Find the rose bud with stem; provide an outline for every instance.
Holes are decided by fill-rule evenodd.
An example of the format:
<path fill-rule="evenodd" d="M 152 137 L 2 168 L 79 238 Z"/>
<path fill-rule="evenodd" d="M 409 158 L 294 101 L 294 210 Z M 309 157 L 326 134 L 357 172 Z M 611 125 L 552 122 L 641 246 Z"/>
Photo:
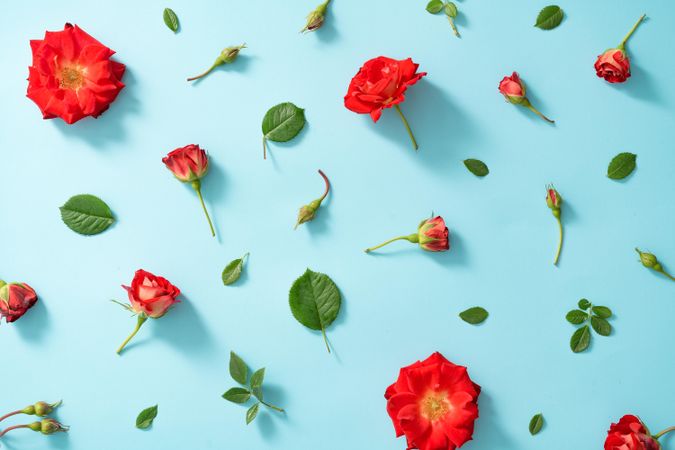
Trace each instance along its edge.
<path fill-rule="evenodd" d="M 322 27 L 325 21 L 325 15 L 329 4 L 331 0 L 326 0 L 321 4 L 307 16 L 307 21 L 305 26 L 300 32 L 302 33 L 315 31 Z"/>
<path fill-rule="evenodd" d="M 505 97 L 506 101 L 512 104 L 522 106 L 527 108 L 549 123 L 555 123 L 555 121 L 550 119 L 544 115 L 534 107 L 526 96 L 526 85 L 520 78 L 518 72 L 513 72 L 511 76 L 503 78 L 498 87 L 500 93 Z"/>
<path fill-rule="evenodd" d="M 45 417 L 53 412 L 57 407 L 61 405 L 61 401 L 56 402 L 51 404 L 43 401 L 39 401 L 22 409 L 10 412 L 0 417 L 0 422 L 14 415 L 22 414 L 31 415 L 35 415 L 39 417 Z"/>
<path fill-rule="evenodd" d="M 212 72 L 215 68 L 225 64 L 233 63 L 236 59 L 239 53 L 243 49 L 247 47 L 245 43 L 238 46 L 233 46 L 225 48 L 216 59 L 210 68 L 204 72 L 198 75 L 193 77 L 187 78 L 187 81 L 192 81 L 200 79 Z"/>
<path fill-rule="evenodd" d="M 559 242 L 556 254 L 554 260 L 554 265 L 557 265 L 560 255 L 563 243 L 563 228 L 561 218 L 561 212 L 562 198 L 552 185 L 548 185 L 547 188 L 546 204 L 551 210 L 558 223 L 559 227 Z"/>
<path fill-rule="evenodd" d="M 667 272 L 665 270 L 654 254 L 649 253 L 640 251 L 638 248 L 635 248 L 640 257 L 640 261 L 644 267 L 651 269 L 662 274 L 671 280 L 675 281 L 675 277 L 674 277 Z"/>
<path fill-rule="evenodd" d="M 399 240 L 406 240 L 412 243 L 416 243 L 424 250 L 434 252 L 449 251 L 449 232 L 442 217 L 437 215 L 437 217 L 422 220 L 418 227 L 418 231 L 412 234 L 396 237 L 386 241 L 379 245 L 366 249 L 365 252 L 369 253 L 393 242 Z"/>
<path fill-rule="evenodd" d="M 320 198 L 314 200 L 308 204 L 301 207 L 299 211 L 297 221 L 295 225 L 294 229 L 297 229 L 298 225 L 305 223 L 314 219 L 315 215 L 321 204 L 328 194 L 330 189 L 330 183 L 327 177 L 322 170 L 318 170 L 325 183 L 325 190 L 323 194 Z"/>
<path fill-rule="evenodd" d="M 59 432 L 64 432 L 68 431 L 69 427 L 65 426 L 54 419 L 49 418 L 45 418 L 40 421 L 33 422 L 29 424 L 16 425 L 8 427 L 0 433 L 0 438 L 9 432 L 13 430 L 20 429 L 29 429 L 36 432 L 39 432 L 45 435 L 50 435 Z"/>

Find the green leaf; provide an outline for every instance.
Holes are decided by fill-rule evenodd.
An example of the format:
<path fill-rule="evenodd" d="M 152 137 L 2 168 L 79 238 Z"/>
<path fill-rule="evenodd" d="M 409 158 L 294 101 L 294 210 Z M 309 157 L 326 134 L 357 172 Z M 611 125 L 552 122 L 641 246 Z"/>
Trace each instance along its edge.
<path fill-rule="evenodd" d="M 250 384 L 252 389 L 258 388 L 262 386 L 264 378 L 265 372 L 265 368 L 261 368 L 253 373 L 251 377 L 251 382 Z"/>
<path fill-rule="evenodd" d="M 575 331 L 571 338 L 570 342 L 570 346 L 573 352 L 578 353 L 582 352 L 589 347 L 591 338 L 590 329 L 588 325 L 584 325 L 584 326 Z"/>
<path fill-rule="evenodd" d="M 242 258 L 236 259 L 230 262 L 225 268 L 222 273 L 222 280 L 225 285 L 231 285 L 239 279 L 241 275 L 244 263 L 244 259 L 248 256 L 247 252 Z"/>
<path fill-rule="evenodd" d="M 564 12 L 559 6 L 555 5 L 551 5 L 546 7 L 541 10 L 536 20 L 535 27 L 545 30 L 550 30 L 555 28 L 560 25 L 562 21 L 564 16 Z"/>
<path fill-rule="evenodd" d="M 294 281 L 289 293 L 289 303 L 293 316 L 303 325 L 314 330 L 321 330 L 329 352 L 330 350 L 325 334 L 325 330 L 336 318 L 339 312 L 341 304 L 340 292 L 335 284 L 327 275 L 307 269 L 305 273 Z"/>
<path fill-rule="evenodd" d="M 443 2 L 442 0 L 432 0 L 427 4 L 426 9 L 427 11 L 432 14 L 436 14 L 440 12 L 443 8 L 444 7 Z"/>
<path fill-rule="evenodd" d="M 583 310 L 587 310 L 590 306 L 591 308 L 591 303 L 586 299 L 581 299 L 578 303 L 579 308 Z"/>
<path fill-rule="evenodd" d="M 462 320 L 470 324 L 476 325 L 481 323 L 485 321 L 489 314 L 484 308 L 480 307 L 472 307 L 460 313 L 459 316 Z"/>
<path fill-rule="evenodd" d="M 107 204 L 97 197 L 89 194 L 84 194 L 71 197 L 60 209 L 63 222 L 72 230 L 83 235 L 93 235 L 98 234 L 104 231 L 114 222 L 114 218 L 110 209 Z"/>
<path fill-rule="evenodd" d="M 172 30 L 174 33 L 177 32 L 179 25 L 178 17 L 173 10 L 169 8 L 165 8 L 163 14 L 163 18 L 164 22 L 168 28 Z"/>
<path fill-rule="evenodd" d="M 592 309 L 593 314 L 600 318 L 605 319 L 606 319 L 612 316 L 612 312 L 610 308 L 603 306 L 593 306 Z"/>
<path fill-rule="evenodd" d="M 258 387 L 256 387 L 252 388 L 252 393 L 258 400 L 263 401 L 263 393 L 262 386 Z"/>
<path fill-rule="evenodd" d="M 489 174 L 489 170 L 486 164 L 480 160 L 474 159 L 464 159 L 464 164 L 468 170 L 476 176 L 483 177 Z"/>
<path fill-rule="evenodd" d="M 245 403 L 249 400 L 251 396 L 251 392 L 244 388 L 238 387 L 234 387 L 223 393 L 222 397 L 227 400 L 234 403 L 241 404 Z"/>
<path fill-rule="evenodd" d="M 539 414 L 534 415 L 530 421 L 529 426 L 529 430 L 530 434 L 534 436 L 540 432 L 542 428 L 544 423 L 544 419 L 542 413 L 537 413 Z"/>
<path fill-rule="evenodd" d="M 588 319 L 588 315 L 585 311 L 577 310 L 570 310 L 566 316 L 566 320 L 572 324 L 579 325 L 583 323 Z"/>
<path fill-rule="evenodd" d="M 248 370 L 246 363 L 237 355 L 233 352 L 230 353 L 229 369 L 231 377 L 240 384 L 245 385 L 247 384 Z"/>
<path fill-rule="evenodd" d="M 591 319 L 591 324 L 593 328 L 599 335 L 604 336 L 610 336 L 612 328 L 610 324 L 606 319 L 600 318 L 594 315 Z"/>
<path fill-rule="evenodd" d="M 262 131 L 265 139 L 277 142 L 285 142 L 292 139 L 301 131 L 305 124 L 305 119 L 304 110 L 289 102 L 285 102 L 277 105 L 268 110 L 263 119 L 262 126 Z"/>
<path fill-rule="evenodd" d="M 258 413 L 260 403 L 255 404 L 249 408 L 246 414 L 246 423 L 247 425 L 251 423 L 256 417 Z"/>
<path fill-rule="evenodd" d="M 444 9 L 445 14 L 449 17 L 454 18 L 457 16 L 458 12 L 456 5 L 452 2 L 447 2 L 449 3 L 445 4 Z"/>
<path fill-rule="evenodd" d="M 136 427 L 140 429 L 147 429 L 152 424 L 158 413 L 158 405 L 156 405 L 145 409 L 138 414 L 136 421 Z"/>
<path fill-rule="evenodd" d="M 625 178 L 632 173 L 636 166 L 636 161 L 637 155 L 625 151 L 624 153 L 620 153 L 613 158 L 608 166 L 607 175 L 610 179 L 614 179 L 616 180 Z"/>

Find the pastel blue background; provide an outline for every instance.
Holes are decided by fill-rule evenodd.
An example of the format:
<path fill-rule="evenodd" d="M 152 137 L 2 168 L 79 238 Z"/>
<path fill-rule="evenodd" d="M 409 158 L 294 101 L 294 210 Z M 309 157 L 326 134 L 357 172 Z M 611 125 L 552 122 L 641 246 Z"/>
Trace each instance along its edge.
<path fill-rule="evenodd" d="M 2 168 L 1 278 L 30 283 L 41 296 L 38 305 L 16 324 L 0 326 L 1 411 L 38 401 L 65 399 L 57 417 L 72 427 L 70 433 L 46 438 L 23 430 L 1 440 L 7 449 L 133 450 L 138 449 L 404 449 L 385 411 L 384 391 L 402 367 L 437 350 L 456 363 L 468 366 L 471 377 L 483 387 L 475 435 L 467 450 L 600 449 L 609 424 L 625 413 L 637 413 L 656 431 L 675 423 L 673 328 L 675 284 L 639 265 L 634 246 L 650 250 L 675 272 L 673 228 L 675 63 L 668 47 L 675 39 L 675 8 L 670 1 L 561 1 L 568 16 L 558 29 L 545 32 L 531 26 L 545 1 L 498 2 L 462 1 L 457 22 L 463 39 L 455 39 L 445 18 L 426 13 L 424 0 L 334 0 L 325 28 L 310 36 L 297 33 L 318 0 L 271 2 L 227 1 L 108 2 L 14 2 L 3 11 L 0 98 Z M 127 68 L 122 95 L 102 117 L 68 126 L 58 120 L 42 121 L 38 108 L 25 96 L 30 39 L 42 38 L 45 30 L 60 30 L 65 22 L 74 22 L 115 51 Z M 412 57 L 429 75 L 409 90 L 403 106 L 421 146 L 415 154 L 395 111 L 387 110 L 378 124 L 345 109 L 342 100 L 350 80 L 365 60 L 380 55 Z M 327 354 L 320 336 L 295 322 L 288 307 L 287 290 L 306 267 L 331 275 L 343 294 L 343 310 L 328 334 L 336 353 Z M 183 302 L 161 320 L 147 324 L 122 358 L 113 351 L 134 326 L 134 319 L 108 300 L 126 298 L 122 288 L 140 267 L 166 277 L 184 291 Z M 267 397 L 289 411 L 286 416 L 266 411 L 248 428 L 244 423 L 245 408 L 219 398 L 233 383 L 227 372 L 228 351 L 235 350 L 254 367 L 267 366 Z M 202 186 L 220 238 L 211 239 L 195 194 L 175 180 L 160 161 L 169 150 L 194 142 L 209 150 L 213 167 Z M 104 234 L 86 239 L 62 225 L 58 207 L 79 192 L 97 194 L 109 204 L 119 221 Z M 574 328 L 563 318 L 582 296 L 615 310 L 612 337 L 595 337 L 589 352 L 574 355 L 567 344 Z M 271 157 L 263 162 L 260 124 L 266 109 L 284 100 L 305 107 L 309 125 L 289 144 L 271 144 Z M 452 232 L 452 251 L 432 255 L 401 242 L 369 256 L 361 250 L 396 235 L 410 233 L 433 211 L 444 216 Z M 613 86 L 596 77 L 592 66 L 597 54 L 616 44 L 643 11 L 650 15 L 629 44 L 634 74 L 626 85 Z M 558 122 L 551 127 L 527 111 L 506 103 L 496 90 L 499 80 L 517 69 L 530 88 L 532 103 Z M 566 241 L 559 267 L 551 265 L 558 231 L 543 198 L 549 181 L 563 194 Z M 292 231 L 297 209 L 322 193 L 321 167 L 335 186 L 314 222 Z M 192 85 L 184 80 L 208 67 L 223 46 L 248 43 L 237 62 Z M 623 150 L 638 153 L 638 170 L 623 182 L 605 177 L 609 160 Z M 243 279 L 234 287 L 223 287 L 219 274 L 227 262 L 250 251 Z M 491 318 L 479 328 L 463 323 L 456 314 L 475 304 L 489 309 Z M 137 412 L 158 402 L 160 413 L 151 431 L 134 429 Z M 483 159 L 492 171 L 484 180 L 473 177 L 461 162 L 468 157 Z M 176 36 L 162 24 L 163 7 L 173 7 L 182 24 Z M 539 436 L 530 437 L 527 422 L 536 412 L 543 412 L 547 423 Z"/>

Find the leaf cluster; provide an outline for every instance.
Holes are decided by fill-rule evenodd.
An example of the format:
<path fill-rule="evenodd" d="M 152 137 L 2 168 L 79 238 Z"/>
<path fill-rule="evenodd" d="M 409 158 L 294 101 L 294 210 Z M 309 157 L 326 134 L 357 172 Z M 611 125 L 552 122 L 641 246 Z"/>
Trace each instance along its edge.
<path fill-rule="evenodd" d="M 578 353 L 585 351 L 589 346 L 591 341 L 591 328 L 598 334 L 602 336 L 610 336 L 612 328 L 608 320 L 612 315 L 611 309 L 605 306 L 595 306 L 586 299 L 581 299 L 578 303 L 578 308 L 568 312 L 566 316 L 566 320 L 573 325 L 583 325 L 573 333 L 570 342 L 570 347 L 573 352 Z"/>

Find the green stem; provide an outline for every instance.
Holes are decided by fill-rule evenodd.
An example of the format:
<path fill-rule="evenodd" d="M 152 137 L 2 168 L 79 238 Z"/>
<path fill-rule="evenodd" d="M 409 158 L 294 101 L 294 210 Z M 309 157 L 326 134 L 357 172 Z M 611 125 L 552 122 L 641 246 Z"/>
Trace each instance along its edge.
<path fill-rule="evenodd" d="M 557 265 L 560 255 L 563 243 L 563 228 L 562 223 L 560 217 L 556 217 L 559 227 L 559 242 L 557 250 L 554 261 L 554 265 Z"/>
<path fill-rule="evenodd" d="M 550 123 L 555 123 L 555 121 L 550 119 L 544 115 L 528 102 L 527 108 L 529 109 L 540 117 L 546 121 Z"/>
<path fill-rule="evenodd" d="M 646 14 L 643 14 L 634 25 L 621 42 L 618 47 L 619 49 L 624 50 L 625 48 L 626 43 L 646 17 Z"/>
<path fill-rule="evenodd" d="M 674 277 L 667 272 L 663 269 L 659 270 L 656 270 L 668 278 L 673 281 L 675 281 L 675 277 Z"/>
<path fill-rule="evenodd" d="M 277 407 L 266 402 L 261 400 L 260 402 L 264 405 L 276 411 L 284 413 L 285 411 L 284 409 Z"/>
<path fill-rule="evenodd" d="M 215 237 L 215 231 L 208 212 L 201 192 L 201 185 L 200 180 L 196 180 L 192 182 L 192 186 L 197 193 L 198 196 L 205 215 L 207 219 L 211 232 L 212 236 Z"/>
<path fill-rule="evenodd" d="M 207 75 L 215 69 L 218 65 L 219 64 L 213 64 L 210 68 L 201 74 L 198 75 L 193 77 L 187 78 L 187 81 L 193 81 L 201 78 Z"/>
<path fill-rule="evenodd" d="M 450 24 L 455 36 L 459 38 L 461 36 L 456 26 L 452 17 L 448 16 L 447 15 Z"/>
<path fill-rule="evenodd" d="M 318 172 L 325 182 L 325 191 L 318 201 L 323 201 L 328 194 L 330 189 L 330 183 L 327 177 L 322 170 L 318 170 Z"/>
<path fill-rule="evenodd" d="M 6 414 L 0 417 L 0 421 L 2 421 L 14 415 L 20 414 L 24 411 L 22 410 L 18 410 Z"/>
<path fill-rule="evenodd" d="M 670 432 L 675 431 L 675 426 L 673 426 L 668 428 L 667 428 L 656 434 L 652 436 L 653 438 L 658 440 L 661 437 L 666 434 Z"/>
<path fill-rule="evenodd" d="M 402 236 L 396 237 L 388 240 L 376 246 L 368 248 L 364 251 L 367 253 L 378 249 L 398 240 L 407 240 L 410 242 L 417 242 L 418 236 L 417 234 L 410 234 L 412 235 Z"/>
<path fill-rule="evenodd" d="M 402 112 L 398 104 L 393 106 L 394 107 L 400 116 L 413 144 L 413 148 L 418 151 L 418 145 L 413 133 L 406 118 Z"/>
<path fill-rule="evenodd" d="M 142 314 L 140 315 L 139 315 L 137 320 L 137 324 L 135 328 L 132 332 L 120 346 L 117 350 L 116 354 L 120 355 L 123 350 L 126 346 L 133 338 L 138 332 L 147 319 L 147 315 Z"/>
<path fill-rule="evenodd" d="M 27 425 L 14 425 L 16 426 L 11 426 L 0 432 L 0 437 L 4 436 L 4 435 L 10 431 L 17 429 L 25 428 L 29 428 L 29 426 Z"/>
<path fill-rule="evenodd" d="M 328 353 L 332 353 L 331 352 L 330 348 L 325 331 L 325 328 L 322 327 L 321 330 L 324 341 L 327 349 Z"/>
<path fill-rule="evenodd" d="M 267 141 L 265 136 L 264 135 L 262 140 L 263 144 L 263 152 L 264 160 L 266 160 L 267 148 Z"/>

